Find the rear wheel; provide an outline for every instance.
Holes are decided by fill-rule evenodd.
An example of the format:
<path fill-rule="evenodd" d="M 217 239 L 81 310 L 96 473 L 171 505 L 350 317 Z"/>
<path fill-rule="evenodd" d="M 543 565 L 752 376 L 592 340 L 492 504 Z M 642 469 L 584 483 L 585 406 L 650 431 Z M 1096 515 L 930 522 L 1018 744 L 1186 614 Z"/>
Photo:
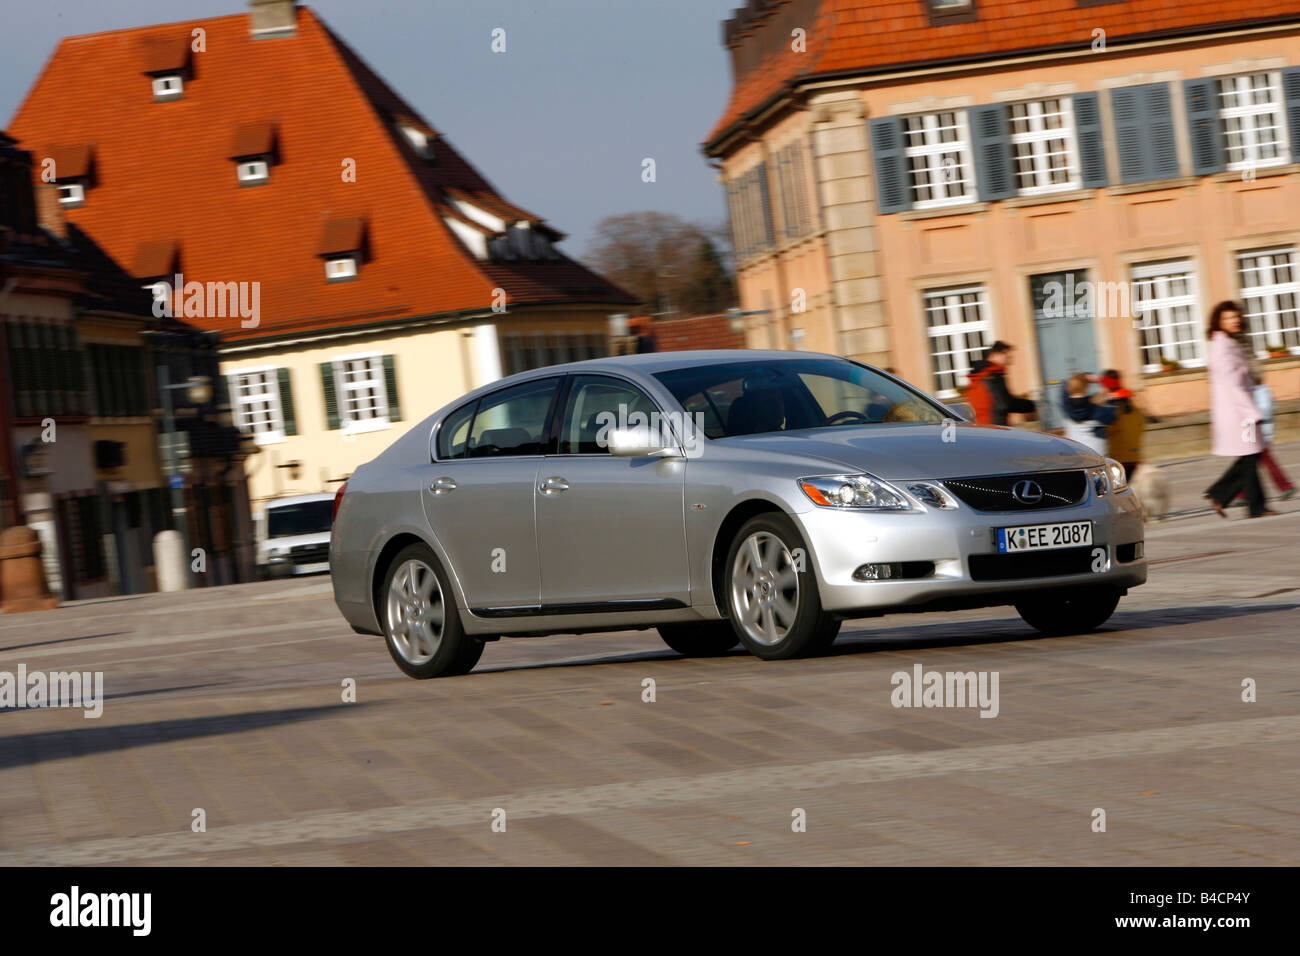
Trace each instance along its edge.
<path fill-rule="evenodd" d="M 398 553 L 386 572 L 381 593 L 382 623 L 388 649 L 398 667 L 408 675 L 420 679 L 463 674 L 474 668 L 483 651 L 483 641 L 464 632 L 447 579 L 434 553 L 426 545 L 417 543 L 408 546 Z"/>
<path fill-rule="evenodd" d="M 753 517 L 740 528 L 727 554 L 725 584 L 729 615 L 738 638 L 752 654 L 763 659 L 785 659 L 817 653 L 825 649 L 838 631 L 838 622 L 822 610 L 816 578 L 802 537 L 793 522 L 783 514 L 770 513 Z"/>
<path fill-rule="evenodd" d="M 1055 636 L 1087 633 L 1104 624 L 1114 612 L 1122 595 L 1118 589 L 1105 587 L 1084 587 L 1062 592 L 1054 592 L 1020 601 L 1014 606 L 1024 621 L 1044 634 Z"/>
<path fill-rule="evenodd" d="M 669 648 L 687 657 L 707 657 L 721 655 L 735 647 L 740 641 L 728 620 L 694 623 L 660 625 L 657 629 L 662 639 Z"/>

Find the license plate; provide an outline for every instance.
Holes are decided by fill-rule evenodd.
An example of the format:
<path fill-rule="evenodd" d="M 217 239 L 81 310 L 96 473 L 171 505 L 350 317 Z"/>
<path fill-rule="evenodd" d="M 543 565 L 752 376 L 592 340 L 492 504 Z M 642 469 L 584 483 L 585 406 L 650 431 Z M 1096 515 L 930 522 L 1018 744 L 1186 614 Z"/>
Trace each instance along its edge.
<path fill-rule="evenodd" d="M 296 565 L 294 569 L 294 574 L 302 574 L 319 573 L 328 571 L 329 567 L 328 562 L 320 562 L 306 564 Z"/>
<path fill-rule="evenodd" d="M 995 529 L 998 553 L 1017 553 L 1033 550 L 1043 550 L 1090 545 L 1092 541 L 1092 523 L 1087 521 L 1034 525 Z"/>

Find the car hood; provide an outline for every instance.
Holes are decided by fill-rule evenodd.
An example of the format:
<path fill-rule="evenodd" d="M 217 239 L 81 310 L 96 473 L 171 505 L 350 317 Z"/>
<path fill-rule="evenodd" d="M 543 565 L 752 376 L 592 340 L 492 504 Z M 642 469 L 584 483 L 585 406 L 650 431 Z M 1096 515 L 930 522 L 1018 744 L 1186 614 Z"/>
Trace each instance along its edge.
<path fill-rule="evenodd" d="M 956 423 L 946 433 L 942 425 L 883 424 L 863 427 L 839 426 L 720 439 L 721 443 L 738 450 L 811 459 L 843 465 L 847 471 L 864 471 L 885 479 L 939 479 L 983 475 L 1006 474 L 1099 466 L 1104 459 L 1083 445 L 1064 438 L 1016 428 Z"/>

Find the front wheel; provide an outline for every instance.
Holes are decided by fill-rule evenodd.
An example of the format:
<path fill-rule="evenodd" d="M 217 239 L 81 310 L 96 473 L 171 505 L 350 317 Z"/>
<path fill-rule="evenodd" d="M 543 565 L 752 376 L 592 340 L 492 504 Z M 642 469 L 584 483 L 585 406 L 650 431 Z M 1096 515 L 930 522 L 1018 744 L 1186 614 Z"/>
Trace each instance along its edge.
<path fill-rule="evenodd" d="M 412 544 L 398 553 L 386 572 L 381 593 L 382 623 L 388 649 L 398 667 L 409 676 L 420 679 L 465 674 L 476 664 L 483 651 L 484 641 L 464 632 L 446 576 L 432 550 L 423 544 Z"/>
<path fill-rule="evenodd" d="M 1122 595 L 1118 589 L 1102 587 L 1083 587 L 1064 592 L 1055 592 L 1025 599 L 1014 606 L 1025 622 L 1046 635 L 1059 636 L 1088 633 L 1104 624 L 1114 612 Z"/>
<path fill-rule="evenodd" d="M 822 610 L 817 582 L 806 545 L 793 521 L 783 514 L 770 513 L 754 517 L 743 525 L 732 542 L 725 565 L 728 612 L 738 638 L 753 655 L 768 660 L 793 658 L 825 651 L 838 628 L 833 618 Z"/>

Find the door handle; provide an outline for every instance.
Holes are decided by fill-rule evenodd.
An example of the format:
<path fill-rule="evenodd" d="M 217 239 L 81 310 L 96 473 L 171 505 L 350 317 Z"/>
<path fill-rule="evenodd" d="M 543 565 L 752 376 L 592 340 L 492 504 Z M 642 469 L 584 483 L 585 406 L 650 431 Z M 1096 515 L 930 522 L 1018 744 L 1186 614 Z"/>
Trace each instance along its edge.
<path fill-rule="evenodd" d="M 436 495 L 440 495 L 451 491 L 457 489 L 457 484 L 452 478 L 443 476 L 438 478 L 429 485 L 429 490 Z"/>
<path fill-rule="evenodd" d="M 568 490 L 570 486 L 567 480 L 562 477 L 555 476 L 544 479 L 539 486 L 539 490 L 544 494 L 556 494 Z"/>

